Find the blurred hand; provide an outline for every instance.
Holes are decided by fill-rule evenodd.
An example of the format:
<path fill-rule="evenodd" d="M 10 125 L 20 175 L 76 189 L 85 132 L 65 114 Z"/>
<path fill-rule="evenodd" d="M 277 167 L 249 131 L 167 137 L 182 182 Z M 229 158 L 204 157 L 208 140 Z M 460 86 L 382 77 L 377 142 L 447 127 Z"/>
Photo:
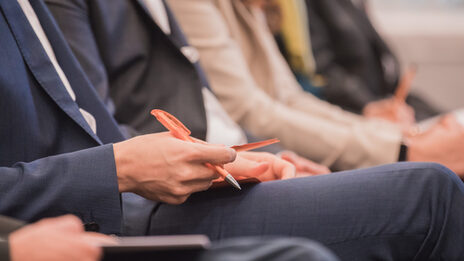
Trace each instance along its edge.
<path fill-rule="evenodd" d="M 295 153 L 291 151 L 283 151 L 281 154 L 281 158 L 293 164 L 296 168 L 297 175 L 298 177 L 305 176 L 309 176 L 325 174 L 331 173 L 330 169 L 323 165 L 318 164 L 314 162 L 302 157 Z"/>
<path fill-rule="evenodd" d="M 448 167 L 462 177 L 464 174 L 464 127 L 457 121 L 455 117 L 451 115 L 447 115 L 439 122 L 426 131 L 422 133 L 408 138 L 408 160 L 413 161 L 418 161 L 435 162 L 440 163 Z"/>
<path fill-rule="evenodd" d="M 134 192 L 148 199 L 174 204 L 182 204 L 192 193 L 208 189 L 211 185 L 213 180 L 220 176 L 214 171 L 206 167 L 205 163 L 217 164 L 222 165 L 234 161 L 236 155 L 235 150 L 222 146 L 187 142 L 180 140 L 166 132 L 141 136 L 122 142 L 113 145 L 120 192 Z"/>
<path fill-rule="evenodd" d="M 290 163 L 277 157 L 272 154 L 264 152 L 241 152 L 237 154 L 237 159 L 233 163 L 227 164 L 224 166 L 233 176 L 252 177 L 258 178 L 262 181 L 278 180 L 292 178 L 296 177 L 295 167 Z"/>
<path fill-rule="evenodd" d="M 11 234 L 9 238 L 11 257 L 11 261 L 95 261 L 99 260 L 102 254 L 102 250 L 99 246 L 103 244 L 116 244 L 115 240 L 110 237 L 101 234 L 84 232 L 83 226 L 80 220 L 74 216 L 69 215 L 61 217 L 46 219 L 25 227 Z"/>
<path fill-rule="evenodd" d="M 374 118 L 383 119 L 400 125 L 405 131 L 408 130 L 415 125 L 415 114 L 413 109 L 408 105 L 404 102 L 398 101 L 394 98 L 389 98 L 369 103 L 365 106 L 363 111 L 363 115 L 368 118 Z"/>

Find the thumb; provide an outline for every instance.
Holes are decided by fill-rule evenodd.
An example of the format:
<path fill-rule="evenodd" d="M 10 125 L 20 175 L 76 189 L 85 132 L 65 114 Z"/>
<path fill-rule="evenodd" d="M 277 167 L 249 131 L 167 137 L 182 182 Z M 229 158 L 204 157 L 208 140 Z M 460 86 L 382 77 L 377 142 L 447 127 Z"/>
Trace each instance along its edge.
<path fill-rule="evenodd" d="M 206 163 L 210 163 L 214 165 L 223 165 L 234 161 L 236 157 L 236 151 L 232 149 L 225 146 L 212 145 L 208 144 L 204 144 L 194 143 L 193 145 L 197 152 L 194 157 L 194 160 L 199 162 Z"/>

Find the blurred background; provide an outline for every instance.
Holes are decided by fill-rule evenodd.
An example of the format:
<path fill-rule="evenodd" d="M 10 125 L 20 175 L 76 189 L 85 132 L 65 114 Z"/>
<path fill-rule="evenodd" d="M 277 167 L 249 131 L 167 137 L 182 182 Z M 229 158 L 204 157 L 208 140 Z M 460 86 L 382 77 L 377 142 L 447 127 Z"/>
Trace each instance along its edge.
<path fill-rule="evenodd" d="M 399 57 L 403 65 L 415 62 L 419 67 L 413 90 L 428 98 L 431 103 L 444 110 L 449 110 L 464 106 L 464 0 L 369 0 L 369 7 L 370 16 L 375 26 Z"/>

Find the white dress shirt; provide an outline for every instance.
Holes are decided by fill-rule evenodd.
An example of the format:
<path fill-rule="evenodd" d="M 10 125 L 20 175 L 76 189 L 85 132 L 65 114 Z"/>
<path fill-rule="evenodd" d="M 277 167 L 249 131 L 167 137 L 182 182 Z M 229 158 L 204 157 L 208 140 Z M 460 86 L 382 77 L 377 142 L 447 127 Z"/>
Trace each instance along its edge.
<path fill-rule="evenodd" d="M 208 88 L 204 87 L 202 90 L 207 121 L 207 134 L 206 138 L 207 142 L 215 144 L 223 144 L 229 146 L 246 143 L 247 139 L 245 134 L 242 130 L 229 116 L 212 92 Z M 171 32 L 169 21 L 164 4 L 161 0 L 143 0 L 147 8 L 153 19 L 165 34 L 169 35 Z M 181 48 L 182 53 L 193 63 L 197 62 L 199 59 L 198 51 L 194 48 L 190 46 Z"/>
<path fill-rule="evenodd" d="M 29 0 L 17 0 L 28 20 L 44 49 L 52 63 L 54 67 L 66 90 L 70 96 L 73 101 L 76 101 L 76 97 L 74 92 L 65 74 L 59 64 L 57 60 L 52 47 L 45 33 L 35 12 L 30 4 Z M 79 109 L 84 118 L 91 128 L 95 134 L 96 132 L 96 121 L 94 117 L 89 113 L 83 109 Z"/>

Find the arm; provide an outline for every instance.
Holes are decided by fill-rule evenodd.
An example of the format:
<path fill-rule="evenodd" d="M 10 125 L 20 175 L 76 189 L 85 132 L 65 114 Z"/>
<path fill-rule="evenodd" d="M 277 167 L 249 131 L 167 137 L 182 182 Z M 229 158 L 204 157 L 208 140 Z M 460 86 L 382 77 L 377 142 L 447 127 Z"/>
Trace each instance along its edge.
<path fill-rule="evenodd" d="M 38 220 L 43 217 L 72 213 L 78 216 L 86 223 L 94 222 L 98 224 L 101 232 L 116 234 L 120 233 L 121 219 L 120 202 L 117 177 L 112 145 L 106 145 L 80 151 L 44 158 L 28 163 L 18 163 L 11 167 L 0 167 L 1 180 L 0 185 L 0 213 L 6 215 L 30 221 Z"/>
<path fill-rule="evenodd" d="M 170 3 L 186 33 L 192 45 L 199 49 L 202 64 L 208 74 L 213 89 L 227 111 L 240 125 L 254 134 L 261 137 L 278 137 L 286 148 L 291 149 L 308 158 L 338 168 L 349 168 L 379 164 L 396 161 L 400 145 L 400 132 L 393 131 L 389 133 L 379 131 L 378 127 L 359 120 L 354 120 L 356 124 L 349 124 L 351 118 L 358 119 L 354 116 L 338 122 L 329 118 L 342 118 L 345 114 L 340 110 L 332 111 L 330 117 L 326 117 L 327 106 L 318 109 L 306 102 L 306 106 L 315 110 L 302 111 L 303 101 L 290 98 L 287 104 L 274 100 L 258 86 L 251 75 L 243 54 L 232 37 L 227 23 L 220 11 L 213 1 L 191 1 L 171 0 Z M 315 99 L 307 98 L 311 103 L 320 104 Z"/>

